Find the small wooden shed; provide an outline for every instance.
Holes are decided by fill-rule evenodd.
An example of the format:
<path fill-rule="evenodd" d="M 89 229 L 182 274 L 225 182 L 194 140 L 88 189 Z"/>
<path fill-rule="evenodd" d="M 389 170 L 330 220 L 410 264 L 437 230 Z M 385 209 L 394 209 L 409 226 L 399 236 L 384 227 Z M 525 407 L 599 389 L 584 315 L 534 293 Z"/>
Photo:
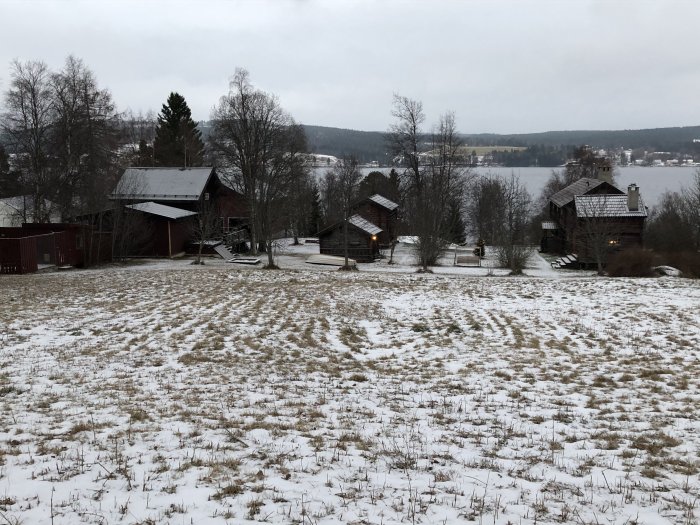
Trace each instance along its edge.
<path fill-rule="evenodd" d="M 371 262 L 380 257 L 379 246 L 379 237 L 383 230 L 357 214 L 348 218 L 347 222 L 348 234 L 348 256 L 359 262 Z M 344 221 L 340 221 L 326 228 L 318 233 L 320 253 L 325 255 L 344 256 Z"/>
<path fill-rule="evenodd" d="M 172 257 L 184 252 L 185 248 L 191 237 L 192 228 L 191 219 L 198 213 L 152 202 L 144 202 L 124 206 L 130 211 L 144 214 L 149 226 L 154 234 L 139 255 L 162 257 Z"/>

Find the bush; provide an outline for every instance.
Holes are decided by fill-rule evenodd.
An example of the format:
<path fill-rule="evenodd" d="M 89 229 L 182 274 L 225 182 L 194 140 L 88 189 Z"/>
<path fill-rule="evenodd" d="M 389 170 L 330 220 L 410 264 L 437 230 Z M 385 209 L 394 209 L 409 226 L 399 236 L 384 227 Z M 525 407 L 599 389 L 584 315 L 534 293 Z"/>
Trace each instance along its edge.
<path fill-rule="evenodd" d="M 511 275 L 520 275 L 525 268 L 532 254 L 533 249 L 529 246 L 517 245 L 505 245 L 496 247 L 497 253 L 497 257 L 500 267 L 505 268 L 509 268 L 511 271 Z"/>
<path fill-rule="evenodd" d="M 629 248 L 613 254 L 609 257 L 607 265 L 607 272 L 609 276 L 616 277 L 650 277 L 655 275 L 653 270 L 654 262 L 654 256 L 652 252 L 638 248 Z"/>

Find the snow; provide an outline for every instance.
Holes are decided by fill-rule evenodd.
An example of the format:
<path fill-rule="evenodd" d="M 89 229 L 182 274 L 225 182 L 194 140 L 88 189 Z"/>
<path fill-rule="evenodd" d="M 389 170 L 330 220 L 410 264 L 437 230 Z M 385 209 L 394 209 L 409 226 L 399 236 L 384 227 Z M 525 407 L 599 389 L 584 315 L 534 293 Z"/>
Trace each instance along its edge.
<path fill-rule="evenodd" d="M 447 261 L 432 274 L 416 275 L 408 264 L 410 252 L 398 249 L 400 264 L 360 265 L 360 272 L 340 272 L 303 263 L 319 246 L 282 246 L 281 272 L 233 266 L 215 258 L 193 267 L 188 260 L 152 262 L 92 270 L 0 277 L 0 405 L 0 521 L 37 524 L 100 523 L 453 523 L 643 523 L 647 524 L 698 523 L 700 427 L 700 282 L 684 279 L 608 279 L 581 272 L 554 270 L 537 256 L 523 277 L 506 277 L 502 269 L 451 267 Z"/>

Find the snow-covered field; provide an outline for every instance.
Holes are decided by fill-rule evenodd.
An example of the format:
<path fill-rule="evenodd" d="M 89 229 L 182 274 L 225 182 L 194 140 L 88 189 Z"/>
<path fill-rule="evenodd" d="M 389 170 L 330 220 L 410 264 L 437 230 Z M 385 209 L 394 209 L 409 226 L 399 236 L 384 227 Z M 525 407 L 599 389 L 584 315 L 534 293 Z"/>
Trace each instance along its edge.
<path fill-rule="evenodd" d="M 153 523 L 189 524 L 255 522 L 325 524 L 457 523 L 694 524 L 700 515 L 700 282 L 681 279 L 604 279 L 569 271 L 566 278 L 536 277 L 483 276 L 485 269 L 466 269 L 467 275 L 319 271 L 292 264 L 284 271 L 266 271 L 214 262 L 198 268 L 181 261 L 72 272 L 0 277 L 0 524 Z"/>

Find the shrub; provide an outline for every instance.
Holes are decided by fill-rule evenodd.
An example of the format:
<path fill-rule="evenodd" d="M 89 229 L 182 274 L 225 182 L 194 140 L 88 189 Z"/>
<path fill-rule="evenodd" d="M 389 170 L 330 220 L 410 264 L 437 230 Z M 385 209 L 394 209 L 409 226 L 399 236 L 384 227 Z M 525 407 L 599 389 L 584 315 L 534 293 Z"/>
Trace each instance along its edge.
<path fill-rule="evenodd" d="M 653 267 L 654 265 L 654 257 L 652 252 L 644 250 L 640 248 L 629 248 L 616 253 L 610 256 L 607 265 L 607 274 L 613 277 L 649 277 L 654 275 Z"/>
<path fill-rule="evenodd" d="M 529 246 L 510 244 L 512 245 L 497 246 L 497 257 L 500 267 L 505 268 L 509 268 L 511 271 L 511 275 L 520 275 L 525 268 L 532 254 L 532 248 Z"/>

